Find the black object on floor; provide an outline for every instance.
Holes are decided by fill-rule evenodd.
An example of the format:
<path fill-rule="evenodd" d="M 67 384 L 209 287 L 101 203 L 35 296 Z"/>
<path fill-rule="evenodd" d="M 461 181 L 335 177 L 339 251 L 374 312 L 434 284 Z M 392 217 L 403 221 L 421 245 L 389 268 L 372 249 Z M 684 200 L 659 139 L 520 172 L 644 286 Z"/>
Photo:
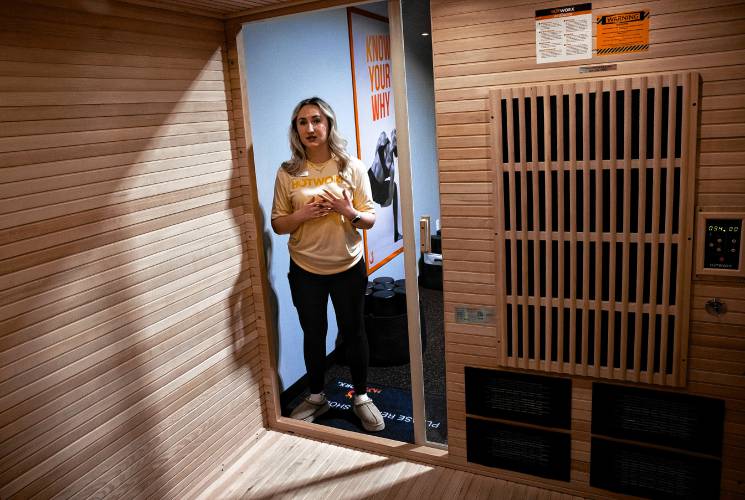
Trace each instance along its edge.
<path fill-rule="evenodd" d="M 319 424 L 341 429 L 357 432 L 362 432 L 399 441 L 414 442 L 412 407 L 411 394 L 400 389 L 374 384 L 368 384 L 368 394 L 382 413 L 385 423 L 385 429 L 379 432 L 369 433 L 365 431 L 352 410 L 353 392 L 352 384 L 345 380 L 335 379 L 326 384 L 325 391 L 331 409 L 315 421 Z M 441 414 L 427 422 L 429 428 L 436 429 L 444 426 Z M 296 406 L 305 395 L 292 401 L 290 407 Z"/>
<path fill-rule="evenodd" d="M 443 270 L 442 261 L 435 263 L 426 263 L 423 255 L 420 255 L 418 262 L 419 275 L 418 282 L 419 286 L 429 289 L 438 290 L 443 290 Z"/>
<path fill-rule="evenodd" d="M 408 334 L 408 317 L 405 311 L 401 314 L 382 316 L 371 314 L 365 315 L 364 321 L 370 352 L 370 366 L 384 367 L 408 364 L 410 358 Z M 427 342 L 427 328 L 424 316 L 420 309 L 420 333 L 422 352 L 426 352 Z"/>

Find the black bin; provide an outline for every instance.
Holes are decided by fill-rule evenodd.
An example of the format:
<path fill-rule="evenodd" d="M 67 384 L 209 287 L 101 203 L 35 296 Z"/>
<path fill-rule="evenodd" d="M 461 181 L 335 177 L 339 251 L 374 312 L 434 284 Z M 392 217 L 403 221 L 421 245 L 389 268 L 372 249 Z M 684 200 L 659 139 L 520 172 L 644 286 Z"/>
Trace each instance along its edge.
<path fill-rule="evenodd" d="M 370 314 L 381 317 L 388 317 L 397 315 L 398 311 L 396 303 L 396 293 L 392 290 L 377 290 L 372 293 Z"/>
<path fill-rule="evenodd" d="M 374 292 L 371 300 L 374 305 L 364 319 L 370 353 L 370 366 L 391 366 L 409 364 L 408 319 L 406 312 L 406 293 L 404 288 L 398 287 L 391 291 L 380 291 Z M 426 350 L 426 336 L 424 319 L 420 308 L 420 315 L 422 350 Z"/>

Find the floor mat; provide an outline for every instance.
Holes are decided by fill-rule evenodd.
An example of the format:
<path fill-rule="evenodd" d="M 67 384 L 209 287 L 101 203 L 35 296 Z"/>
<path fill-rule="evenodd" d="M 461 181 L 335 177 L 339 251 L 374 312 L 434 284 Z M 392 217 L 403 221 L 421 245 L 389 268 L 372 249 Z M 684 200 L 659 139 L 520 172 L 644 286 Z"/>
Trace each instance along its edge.
<path fill-rule="evenodd" d="M 411 394 L 401 389 L 372 384 L 368 384 L 368 394 L 373 400 L 383 416 L 385 423 L 385 429 L 379 432 L 369 433 L 363 429 L 359 421 L 352 411 L 352 402 L 353 386 L 348 381 L 336 379 L 327 383 L 325 390 L 331 409 L 315 421 L 319 424 L 350 431 L 366 433 L 395 440 L 414 443 L 414 438 Z M 427 420 L 428 432 L 444 429 L 445 424 L 440 414 L 429 415 L 432 420 Z M 305 397 L 305 393 L 291 402 L 289 407 L 294 408 Z"/>

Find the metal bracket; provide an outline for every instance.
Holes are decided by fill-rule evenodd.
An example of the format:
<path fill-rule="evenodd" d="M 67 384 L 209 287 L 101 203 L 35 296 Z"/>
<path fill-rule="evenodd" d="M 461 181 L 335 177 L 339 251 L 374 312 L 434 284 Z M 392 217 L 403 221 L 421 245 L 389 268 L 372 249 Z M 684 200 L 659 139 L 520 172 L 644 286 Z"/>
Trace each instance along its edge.
<path fill-rule="evenodd" d="M 719 316 L 725 314 L 727 310 L 726 304 L 717 298 L 709 299 L 705 304 L 705 308 L 708 313 L 712 315 Z"/>

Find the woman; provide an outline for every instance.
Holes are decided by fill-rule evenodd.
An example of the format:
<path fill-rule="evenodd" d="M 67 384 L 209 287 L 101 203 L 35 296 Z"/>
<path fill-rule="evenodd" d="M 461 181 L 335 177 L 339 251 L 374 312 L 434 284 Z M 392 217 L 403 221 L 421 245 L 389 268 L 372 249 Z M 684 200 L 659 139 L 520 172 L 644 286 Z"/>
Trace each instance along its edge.
<path fill-rule="evenodd" d="M 326 356 L 327 304 L 330 295 L 335 311 L 339 334 L 343 338 L 354 387 L 353 409 L 366 431 L 378 431 L 384 428 L 383 418 L 366 392 L 369 351 L 363 324 L 363 307 L 367 276 L 363 253 L 363 244 L 358 229 L 370 229 L 376 221 L 368 176 L 362 162 L 349 156 L 345 150 L 346 142 L 337 131 L 335 114 L 329 105 L 317 96 L 301 101 L 293 110 L 289 134 L 292 158 L 282 164 L 277 173 L 271 218 L 272 228 L 278 234 L 290 234 L 288 246 L 291 259 L 288 277 L 293 302 L 297 310 L 304 337 L 304 355 L 311 393 L 292 413 L 290 417 L 310 422 L 330 409 L 323 391 Z"/>

